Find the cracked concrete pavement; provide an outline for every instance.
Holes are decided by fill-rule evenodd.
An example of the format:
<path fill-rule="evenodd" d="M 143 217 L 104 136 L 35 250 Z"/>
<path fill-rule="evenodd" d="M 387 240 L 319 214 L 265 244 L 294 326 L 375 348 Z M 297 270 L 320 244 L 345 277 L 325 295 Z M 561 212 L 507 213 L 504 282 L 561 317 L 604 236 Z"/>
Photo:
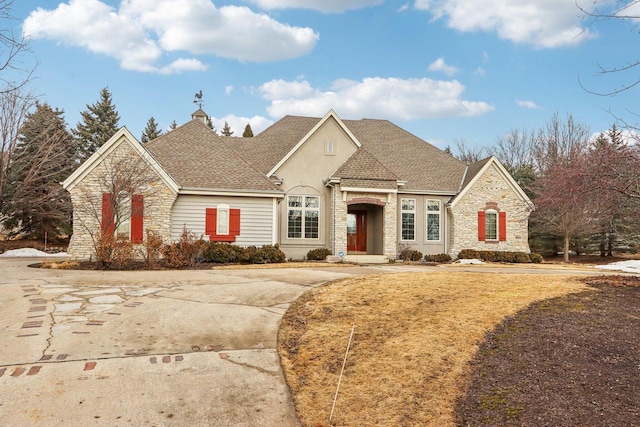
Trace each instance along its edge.
<path fill-rule="evenodd" d="M 341 267 L 337 268 L 106 272 L 34 269 L 27 266 L 38 259 L 1 258 L 0 263 L 0 424 L 4 426 L 54 425 L 139 425 L 294 426 L 298 424 L 280 366 L 276 348 L 277 329 L 280 319 L 292 301 L 309 288 L 331 280 L 386 270 L 380 267 Z"/>

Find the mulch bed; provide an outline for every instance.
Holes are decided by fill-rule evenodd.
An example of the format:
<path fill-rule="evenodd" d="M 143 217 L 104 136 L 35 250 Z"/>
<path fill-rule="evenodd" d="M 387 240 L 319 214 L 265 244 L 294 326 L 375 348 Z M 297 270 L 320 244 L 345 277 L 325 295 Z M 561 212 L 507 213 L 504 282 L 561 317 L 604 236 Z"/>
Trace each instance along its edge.
<path fill-rule="evenodd" d="M 608 276 L 585 279 L 593 290 L 540 302 L 510 318 L 505 319 L 496 329 L 488 334 L 471 365 L 471 384 L 465 396 L 459 400 L 456 413 L 458 426 L 640 426 L 640 278 L 628 276 Z"/>

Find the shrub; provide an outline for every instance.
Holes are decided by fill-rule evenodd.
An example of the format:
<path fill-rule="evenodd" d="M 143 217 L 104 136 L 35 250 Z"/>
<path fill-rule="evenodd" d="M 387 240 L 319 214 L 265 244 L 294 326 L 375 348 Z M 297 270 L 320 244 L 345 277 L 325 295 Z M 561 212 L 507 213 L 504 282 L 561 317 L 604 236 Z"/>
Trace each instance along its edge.
<path fill-rule="evenodd" d="M 205 242 L 203 252 L 203 261 L 223 264 L 236 262 L 238 258 L 238 253 L 233 245 L 227 243 L 215 242 Z"/>
<path fill-rule="evenodd" d="M 150 230 L 146 230 L 146 238 L 142 244 L 140 250 L 146 266 L 149 267 L 155 267 L 159 262 L 162 255 L 163 243 L 162 237 L 156 231 Z"/>
<path fill-rule="evenodd" d="M 418 261 L 422 260 L 423 256 L 423 255 L 420 251 L 411 249 L 409 248 L 403 248 L 399 254 L 399 258 L 404 261 Z"/>
<path fill-rule="evenodd" d="M 331 255 L 331 251 L 329 249 L 325 248 L 319 248 L 315 249 L 309 250 L 306 256 L 307 260 L 316 261 L 324 261 L 327 257 L 327 256 Z"/>
<path fill-rule="evenodd" d="M 424 256 L 424 261 L 428 262 L 443 263 L 447 263 L 452 261 L 451 255 L 444 253 L 441 254 L 428 254 Z"/>
<path fill-rule="evenodd" d="M 460 251 L 458 255 L 458 259 L 480 259 L 480 256 L 479 251 L 474 250 L 470 249 L 464 249 Z"/>
<path fill-rule="evenodd" d="M 177 242 L 165 246 L 163 250 L 163 254 L 167 261 L 167 265 L 173 268 L 177 268 L 194 265 L 202 259 L 203 249 L 206 243 L 200 238 L 196 238 L 195 234 L 184 228 L 180 238 Z"/>
<path fill-rule="evenodd" d="M 95 246 L 96 261 L 99 269 L 113 269 L 124 268 L 130 265 L 134 257 L 133 247 L 130 241 L 126 240 L 117 240 L 113 235 L 109 234 L 105 235 L 101 234 L 96 237 Z"/>
<path fill-rule="evenodd" d="M 534 263 L 542 263 L 543 261 L 543 256 L 537 253 L 530 253 L 529 256 L 531 262 Z"/>
<path fill-rule="evenodd" d="M 274 245 L 263 245 L 258 251 L 260 258 L 266 263 L 281 263 L 286 261 L 286 255 L 279 249 L 279 245 L 278 244 Z"/>
<path fill-rule="evenodd" d="M 542 257 L 538 254 L 531 254 L 523 252 L 495 251 L 480 251 L 468 249 L 463 249 L 458 255 L 458 259 L 479 259 L 488 262 L 520 263 L 527 263 L 534 262 L 538 263 L 542 262 Z"/>

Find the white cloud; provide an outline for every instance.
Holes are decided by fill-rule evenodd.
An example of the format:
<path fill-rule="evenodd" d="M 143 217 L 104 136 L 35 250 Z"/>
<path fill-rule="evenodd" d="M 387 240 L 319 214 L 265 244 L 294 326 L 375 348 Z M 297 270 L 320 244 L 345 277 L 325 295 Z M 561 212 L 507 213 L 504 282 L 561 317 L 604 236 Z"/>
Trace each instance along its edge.
<path fill-rule="evenodd" d="M 69 0 L 69 3 L 61 3 L 53 10 L 37 9 L 28 16 L 23 25 L 24 35 L 36 39 L 49 39 L 65 45 L 83 47 L 94 53 L 103 54 L 118 60 L 122 68 L 135 71 L 165 73 L 175 73 L 183 71 L 201 71 L 207 68 L 200 60 L 193 58 L 181 58 L 167 65 L 160 65 L 161 58 L 168 53 L 185 52 L 194 55 L 213 55 L 243 61 L 266 62 L 292 58 L 307 54 L 314 48 L 319 36 L 311 28 L 294 27 L 278 22 L 266 15 L 253 12 L 246 7 L 226 6 L 218 8 L 209 0 L 122 0 L 118 10 L 99 0 Z"/>
<path fill-rule="evenodd" d="M 410 3 L 406 3 L 402 5 L 397 9 L 398 14 L 399 13 L 406 12 L 410 7 Z"/>
<path fill-rule="evenodd" d="M 218 118 L 212 116 L 211 120 L 217 131 L 219 133 L 224 127 L 225 122 L 227 122 L 233 132 L 233 136 L 242 136 L 242 135 L 247 124 L 250 124 L 253 134 L 256 135 L 265 129 L 273 123 L 273 121 L 267 118 L 257 115 L 250 118 L 232 115 L 228 115 Z"/>
<path fill-rule="evenodd" d="M 541 108 L 534 102 L 529 100 L 516 100 L 515 102 L 520 108 L 529 109 L 537 109 Z"/>
<path fill-rule="evenodd" d="M 229 85 L 225 87 L 225 92 L 228 96 L 229 95 L 233 92 L 234 88 L 234 86 L 230 85 Z"/>
<path fill-rule="evenodd" d="M 276 80 L 264 83 L 259 89 L 264 99 L 271 101 L 271 105 L 266 109 L 271 117 L 278 118 L 288 114 L 314 116 L 321 116 L 333 108 L 341 117 L 358 119 L 364 117 L 403 120 L 430 118 L 477 116 L 482 115 L 494 110 L 494 106 L 480 101 L 470 101 L 462 99 L 465 87 L 456 80 L 450 81 L 433 80 L 428 78 L 416 79 L 382 78 L 366 78 L 361 81 L 337 80 L 328 91 L 314 88 L 306 81 L 287 82 L 282 80 Z"/>
<path fill-rule="evenodd" d="M 328 13 L 340 13 L 349 10 L 358 9 L 366 7 L 375 6 L 382 4 L 384 0 L 249 0 L 254 4 L 265 10 L 294 8 L 303 9 L 308 9 Z"/>
<path fill-rule="evenodd" d="M 449 76 L 453 75 L 459 71 L 456 67 L 446 64 L 444 58 L 440 57 L 428 66 L 428 71 L 438 72 L 442 72 Z"/>
<path fill-rule="evenodd" d="M 490 32 L 495 31 L 502 38 L 516 43 L 529 44 L 539 48 L 553 48 L 561 46 L 572 45 L 579 43 L 595 36 L 589 29 L 581 26 L 579 12 L 575 4 L 575 0 L 539 0 L 533 1 L 511 0 L 415 0 L 414 5 L 416 9 L 423 10 L 430 12 L 434 19 L 444 19 L 449 27 L 463 32 L 480 31 Z"/>
<path fill-rule="evenodd" d="M 482 77 L 486 76 L 486 71 L 483 67 L 479 67 L 472 73 L 475 75 Z"/>

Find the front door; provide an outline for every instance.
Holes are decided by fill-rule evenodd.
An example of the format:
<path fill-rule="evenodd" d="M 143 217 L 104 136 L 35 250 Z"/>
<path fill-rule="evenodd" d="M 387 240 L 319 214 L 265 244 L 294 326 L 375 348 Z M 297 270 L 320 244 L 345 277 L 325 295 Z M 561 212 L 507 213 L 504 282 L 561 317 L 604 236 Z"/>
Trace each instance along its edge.
<path fill-rule="evenodd" d="M 356 211 L 347 214 L 347 250 L 353 252 L 366 252 L 367 250 L 366 233 L 367 211 Z"/>

